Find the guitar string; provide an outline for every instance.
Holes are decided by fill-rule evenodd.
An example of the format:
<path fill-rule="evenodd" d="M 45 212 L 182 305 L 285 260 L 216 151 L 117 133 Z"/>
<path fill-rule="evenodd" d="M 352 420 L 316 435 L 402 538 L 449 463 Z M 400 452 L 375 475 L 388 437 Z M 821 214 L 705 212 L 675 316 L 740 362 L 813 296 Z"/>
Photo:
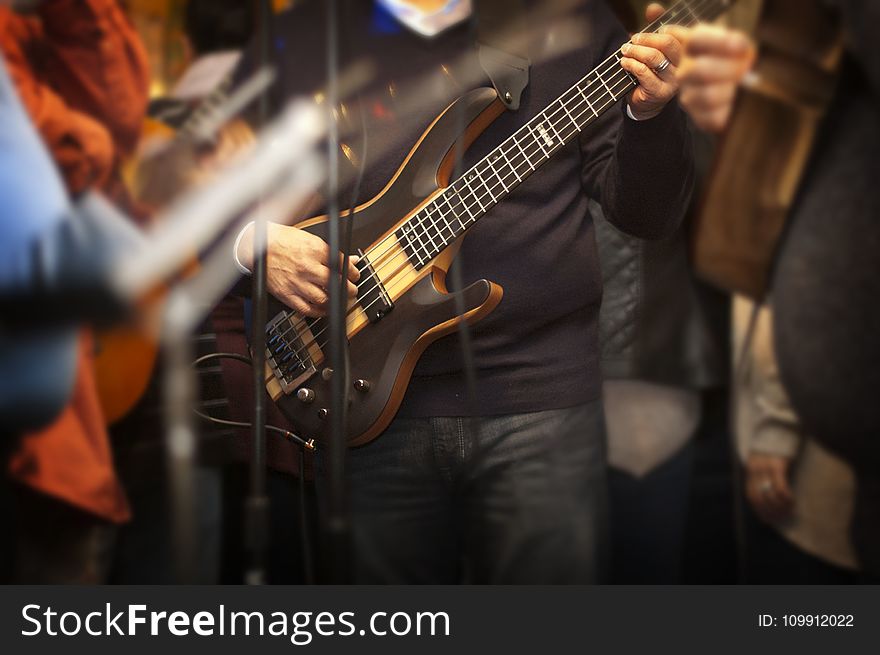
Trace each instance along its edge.
<path fill-rule="evenodd" d="M 595 119 L 611 105 L 615 104 L 623 96 L 617 97 L 618 93 L 622 94 L 626 91 L 626 87 L 633 83 L 631 76 L 621 69 L 617 69 L 617 79 L 607 80 L 601 79 L 602 83 L 610 93 L 604 95 L 611 95 L 610 102 L 605 103 L 598 112 L 585 98 L 584 103 L 588 106 L 578 113 L 577 119 L 582 118 L 586 114 L 593 112 L 593 118 L 588 118 L 586 123 L 582 126 L 577 123 L 577 120 L 572 120 L 575 129 L 553 145 L 549 147 L 549 151 L 545 151 L 538 142 L 538 149 L 527 155 L 523 152 L 524 160 L 531 166 L 531 159 L 533 155 L 544 154 L 544 160 L 539 160 L 538 165 L 542 165 L 548 159 L 555 155 L 556 151 L 567 145 L 568 141 L 584 129 L 589 123 L 589 121 Z M 494 183 L 491 188 L 486 183 L 482 178 L 483 172 L 476 175 L 485 188 L 489 196 L 494 201 L 491 203 L 487 203 L 489 209 L 484 209 L 480 201 L 485 199 L 485 195 L 478 196 L 475 191 L 470 185 L 466 178 L 474 179 L 473 171 L 475 171 L 495 153 L 503 149 L 507 142 L 512 140 L 519 133 L 530 127 L 535 120 L 531 120 L 513 135 L 474 166 L 453 184 L 450 188 L 464 180 L 472 196 L 480 206 L 482 210 L 482 215 L 468 217 L 468 227 L 473 224 L 487 212 L 492 208 L 493 204 L 497 204 L 491 192 L 498 189 L 499 184 L 505 186 L 503 181 L 496 171 L 492 171 L 498 177 L 499 183 Z M 601 78 L 605 74 L 609 72 L 620 59 L 619 49 L 607 58 L 606 62 L 613 60 L 610 66 L 600 73 L 595 72 L 604 65 L 601 64 L 579 82 L 567 90 L 540 114 L 535 119 L 548 112 L 554 104 L 560 104 L 559 108 L 553 110 L 552 114 L 548 115 L 542 123 L 551 121 L 550 117 L 559 115 L 566 110 L 565 104 L 570 101 L 565 99 L 569 94 L 576 93 L 575 98 L 579 95 L 583 95 L 582 90 L 578 88 L 582 82 L 594 75 Z M 392 281 L 410 263 L 409 258 L 401 247 L 394 256 L 377 268 L 373 266 L 375 277 L 378 277 L 378 272 L 388 266 L 402 254 L 406 256 L 406 261 L 402 262 L 398 269 L 392 272 L 388 278 L 389 284 L 385 285 L 385 293 L 388 294 L 389 290 L 397 286 L 397 282 Z M 672 8 L 648 27 L 644 32 L 658 24 L 661 26 L 672 22 L 672 20 L 677 20 L 681 17 L 671 17 L 683 8 L 692 15 L 689 19 L 691 25 L 699 20 L 694 13 L 693 9 L 685 1 Z M 351 328 L 348 319 L 353 316 L 355 321 L 361 316 L 357 313 L 360 309 L 364 314 L 374 305 L 382 299 L 381 296 L 362 309 L 356 305 L 351 308 L 347 314 L 346 329 Z M 325 327 L 315 334 L 309 342 L 301 346 L 292 356 L 299 357 L 313 345 L 317 343 L 321 335 L 328 329 Z M 280 335 L 282 339 L 295 329 L 302 328 L 306 322 L 303 317 L 298 317 L 298 323 L 294 325 L 291 321 L 291 326 Z M 449 189 L 448 187 L 442 194 L 420 211 L 430 211 L 432 205 L 436 206 L 440 218 L 445 219 L 444 213 L 439 210 L 439 206 L 436 204 Z M 723 0 L 717 3 L 717 0 L 703 0 L 698 11 L 703 11 L 707 5 L 711 5 L 715 2 L 722 7 L 728 3 Z M 379 256 L 378 261 L 383 257 L 397 245 L 397 240 L 388 239 L 393 242 Z M 372 289 L 368 289 L 367 293 L 381 289 L 380 282 L 377 280 Z M 505 181 L 511 182 L 511 189 L 515 187 L 518 183 L 510 180 L 510 174 L 505 174 Z M 440 255 L 448 246 L 444 246 L 436 255 L 429 256 L 427 261 L 430 261 Z M 438 236 L 442 238 L 442 235 L 430 215 L 426 216 L 431 220 Z M 627 83 L 623 89 L 618 89 L 617 85 L 624 80 Z M 467 210 L 473 209 L 461 200 L 461 205 Z M 433 244 L 433 239 L 427 231 L 428 227 L 423 227 L 423 231 L 429 236 Z M 550 126 L 559 138 L 559 133 L 551 124 Z M 454 216 L 454 209 L 453 216 L 464 226 L 460 218 Z M 612 93 L 609 85 L 616 88 Z M 563 126 L 562 129 L 571 129 L 571 125 L 567 127 Z M 516 176 L 515 170 L 511 167 L 511 172 Z M 451 229 L 451 227 L 447 221 L 447 228 Z M 373 281 L 372 277 L 364 281 Z M 378 248 L 375 248 L 369 252 L 373 252 Z M 413 218 L 419 217 L 417 213 Z M 452 204 L 447 202 L 452 209 Z M 531 147 L 527 143 L 526 148 Z M 287 319 L 291 318 L 288 313 Z M 319 344 L 318 348 L 323 347 Z M 419 218 L 420 223 L 423 220 Z M 589 97 L 593 99 L 591 94 Z"/>
<path fill-rule="evenodd" d="M 502 187 L 504 194 L 499 191 L 500 200 L 520 183 L 515 167 L 509 165 L 520 156 L 514 154 L 507 167 L 512 170 L 502 178 L 490 163 L 489 170 L 477 171 L 480 167 L 494 156 L 495 161 L 501 158 L 500 153 L 512 140 L 516 146 L 521 146 L 515 139 L 520 133 L 528 129 L 534 137 L 534 127 L 543 128 L 545 123 L 554 131 L 559 139 L 545 150 L 537 139 L 533 144 L 525 144 L 525 149 L 520 148 L 524 162 L 532 167 L 531 158 L 536 155 L 543 155 L 533 170 L 551 158 L 575 136 L 588 126 L 590 121 L 597 119 L 609 106 L 617 103 L 622 98 L 616 95 L 625 93 L 628 86 L 635 85 L 632 76 L 622 69 L 615 69 L 615 65 L 619 63 L 621 55 L 618 49 L 576 84 L 569 88 L 543 111 L 523 126 L 446 189 L 409 220 L 417 219 L 423 233 L 437 250 L 429 230 L 432 225 L 442 243 L 443 234 L 430 215 L 432 208 L 437 210 L 438 220 L 442 219 L 446 228 L 455 233 L 444 212 L 440 210 L 438 202 L 445 199 L 451 210 L 453 218 L 459 221 L 465 231 L 499 202 L 491 193 Z M 691 14 L 686 23 L 679 23 L 687 26 L 701 20 L 694 14 L 695 10 L 701 12 L 714 3 L 723 8 L 730 0 L 701 0 L 699 7 L 691 7 L 686 0 L 683 0 L 643 30 L 643 32 L 655 31 L 664 25 L 677 21 L 682 17 L 674 14 L 684 11 Z M 387 248 L 375 258 L 369 259 L 374 275 L 368 278 L 357 287 L 368 282 L 375 282 L 373 288 L 367 290 L 366 293 L 381 289 L 380 281 L 374 280 L 380 272 L 403 254 L 407 260 L 387 278 L 391 282 L 384 287 L 386 294 L 398 284 L 392 280 L 410 263 L 409 257 L 401 246 L 395 255 L 377 267 L 376 264 L 400 242 L 395 239 L 383 239 L 391 242 Z M 466 187 L 481 209 L 477 216 L 467 215 L 467 227 L 455 213 L 451 203 L 443 196 L 451 190 L 458 191 L 454 186 L 460 183 Z M 600 95 L 606 97 L 606 101 L 598 111 L 589 100 L 596 100 L 594 91 L 587 95 L 579 88 L 582 83 L 595 75 L 606 89 L 596 88 Z M 355 305 L 347 312 L 347 318 L 360 318 L 359 311 L 364 313 L 383 298 L 379 297 L 364 308 Z M 312 340 L 300 347 L 293 355 L 297 357 L 314 345 L 327 328 L 325 327 L 313 336 Z M 561 138 L 560 133 L 552 123 L 559 118 L 564 119 L 567 114 L 572 126 L 560 125 L 562 131 L 575 129 Z M 292 331 L 304 326 L 305 318 L 298 316 L 298 324 L 291 322 L 291 326 L 278 336 L 283 339 Z M 476 178 L 486 190 L 485 194 L 479 195 L 470 183 Z M 489 186 L 483 176 L 487 172 L 494 175 L 499 181 Z M 579 107 L 571 107 L 577 114 L 576 118 L 572 116 L 566 104 L 576 99 Z M 459 202 L 469 215 L 473 206 L 465 203 L 463 198 L 459 193 Z M 450 245 L 443 245 L 435 255 L 428 255 L 426 263 L 432 261 Z M 555 105 L 559 105 L 537 125 L 533 125 L 536 119 L 547 113 Z M 365 257 L 369 258 L 378 249 L 378 245 L 366 253 Z M 613 70 L 615 76 L 608 80 L 604 80 L 604 75 Z M 578 122 L 584 115 L 588 115 L 587 122 L 580 126 Z M 428 254 L 428 244 L 416 243 Z M 487 195 L 491 200 L 484 209 L 481 201 L 485 200 Z M 525 150 L 533 147 L 536 142 L 537 148 L 527 154 Z M 609 64 L 603 71 L 597 72 L 605 63 Z M 431 220 L 431 226 L 427 226 L 423 218 Z M 620 82 L 626 82 L 623 88 L 617 88 Z M 346 328 L 352 327 L 347 319 Z M 419 215 L 425 212 L 424 218 Z M 416 240 L 422 239 L 417 235 Z M 566 97 L 573 94 L 573 98 Z"/>

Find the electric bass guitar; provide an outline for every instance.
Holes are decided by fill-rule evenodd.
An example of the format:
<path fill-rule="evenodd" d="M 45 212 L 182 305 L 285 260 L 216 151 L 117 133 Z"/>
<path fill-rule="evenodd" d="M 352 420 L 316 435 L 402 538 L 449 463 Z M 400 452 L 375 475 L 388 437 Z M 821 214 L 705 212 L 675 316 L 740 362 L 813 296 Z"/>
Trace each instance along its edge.
<path fill-rule="evenodd" d="M 352 383 L 348 398 L 347 444 L 351 446 L 363 445 L 381 434 L 396 414 L 419 357 L 432 342 L 455 331 L 463 320 L 471 325 L 485 317 L 501 302 L 503 291 L 498 285 L 483 279 L 458 292 L 447 292 L 445 277 L 463 236 L 473 225 L 563 147 L 634 89 L 638 82 L 621 67 L 619 50 L 584 77 L 458 179 L 450 182 L 458 147 L 467 148 L 505 109 L 494 89 L 480 88 L 459 98 L 432 122 L 383 191 L 371 201 L 342 216 L 343 231 L 351 220 L 353 247 L 358 250 L 360 275 L 356 303 L 349 308 L 346 318 Z M 330 321 L 306 318 L 278 304 L 279 309 L 266 327 L 266 390 L 303 437 L 321 440 L 328 437 L 332 371 L 326 364 Z M 713 20 L 734 4 L 734 0 L 680 0 L 644 31 L 656 31 L 666 24 L 688 25 Z M 294 225 L 327 240 L 328 218 L 324 215 Z"/>

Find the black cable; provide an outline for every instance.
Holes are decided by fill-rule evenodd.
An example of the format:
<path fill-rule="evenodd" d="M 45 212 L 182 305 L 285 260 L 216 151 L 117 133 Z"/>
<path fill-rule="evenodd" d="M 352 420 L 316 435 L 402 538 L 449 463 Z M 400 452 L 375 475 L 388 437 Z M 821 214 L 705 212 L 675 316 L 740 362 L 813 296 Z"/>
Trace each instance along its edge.
<path fill-rule="evenodd" d="M 279 434 L 285 438 L 296 443 L 305 450 L 315 452 L 317 448 L 314 440 L 305 440 L 288 430 L 267 424 L 266 430 Z M 195 368 L 207 362 L 219 359 L 231 359 L 252 366 L 253 362 L 250 358 L 236 353 L 212 353 L 196 359 L 191 365 Z M 214 424 L 226 427 L 243 428 L 248 429 L 253 427 L 253 423 L 228 420 L 211 416 L 193 407 L 193 412 L 199 417 Z"/>
<path fill-rule="evenodd" d="M 300 532 L 302 559 L 304 570 L 304 578 L 307 584 L 315 584 L 315 578 L 306 500 L 305 465 L 306 452 L 315 452 L 317 448 L 314 440 L 306 441 L 287 430 L 266 423 L 265 430 L 280 434 L 285 438 L 296 443 L 300 446 L 299 466 L 299 492 Z M 222 359 L 229 359 L 253 366 L 252 360 L 246 356 L 235 353 L 212 353 L 196 359 L 192 365 L 195 369 L 207 362 Z M 213 417 L 193 407 L 194 413 L 199 417 L 213 424 L 229 427 L 242 428 L 252 428 L 252 423 L 235 421 Z"/>
<path fill-rule="evenodd" d="M 200 357 L 192 363 L 196 367 L 202 364 L 217 359 L 232 359 L 252 366 L 253 362 L 251 358 L 237 353 L 213 353 Z"/>

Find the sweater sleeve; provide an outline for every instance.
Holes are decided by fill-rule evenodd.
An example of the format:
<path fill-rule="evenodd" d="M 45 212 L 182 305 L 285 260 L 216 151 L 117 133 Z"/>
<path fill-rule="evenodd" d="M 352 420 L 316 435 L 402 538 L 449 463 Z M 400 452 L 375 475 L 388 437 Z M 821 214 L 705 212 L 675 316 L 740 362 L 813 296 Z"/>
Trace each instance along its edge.
<path fill-rule="evenodd" d="M 742 401 L 749 404 L 751 421 L 747 431 L 749 451 L 789 458 L 794 458 L 802 446 L 803 436 L 800 424 L 780 378 L 778 365 L 773 343 L 773 315 L 770 306 L 764 306 L 758 310 L 746 360 L 748 381 L 747 388 L 741 390 Z M 753 305 L 742 298 L 737 298 L 739 311 L 753 311 Z"/>
<path fill-rule="evenodd" d="M 41 5 L 39 13 L 43 31 L 43 41 L 48 60 L 43 73 L 48 83 L 67 103 L 71 109 L 86 115 L 107 129 L 119 154 L 126 156 L 133 152 L 139 137 L 148 100 L 149 84 L 149 68 L 146 54 L 138 36 L 117 0 L 50 0 Z"/>
<path fill-rule="evenodd" d="M 580 136 L 580 146 L 583 164 L 582 179 L 586 193 L 601 204 L 607 219 L 620 230 L 633 236 L 646 239 L 660 239 L 675 231 L 686 212 L 694 187 L 693 145 L 684 114 L 677 102 L 671 101 L 658 117 L 644 121 L 636 121 L 626 115 L 626 105 L 608 111 Z M 626 34 L 606 8 L 607 16 L 597 16 L 596 23 L 615 26 L 608 31 L 601 56 L 603 60 L 628 40 Z"/>
<path fill-rule="evenodd" d="M 111 157 L 109 135 L 97 122 L 85 115 L 72 110 L 54 90 L 38 78 L 32 59 L 35 52 L 42 44 L 43 36 L 41 21 L 33 17 L 20 15 L 5 7 L 0 7 L 0 45 L 9 75 L 28 114 L 62 173 L 69 190 L 75 194 L 93 184 L 102 184 L 110 168 Z"/>

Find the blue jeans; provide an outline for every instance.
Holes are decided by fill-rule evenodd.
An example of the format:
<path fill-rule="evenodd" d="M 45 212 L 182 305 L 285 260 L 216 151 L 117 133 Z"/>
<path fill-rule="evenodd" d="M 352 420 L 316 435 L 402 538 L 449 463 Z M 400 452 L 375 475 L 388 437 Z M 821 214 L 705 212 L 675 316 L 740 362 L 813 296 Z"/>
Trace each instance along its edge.
<path fill-rule="evenodd" d="M 482 584 L 532 584 L 595 583 L 604 580 L 607 510 L 604 421 L 600 401 L 573 408 L 509 416 L 478 418 L 399 418 L 375 442 L 349 452 L 347 476 L 349 480 L 355 579 L 360 584 L 452 584 L 463 582 Z"/>

